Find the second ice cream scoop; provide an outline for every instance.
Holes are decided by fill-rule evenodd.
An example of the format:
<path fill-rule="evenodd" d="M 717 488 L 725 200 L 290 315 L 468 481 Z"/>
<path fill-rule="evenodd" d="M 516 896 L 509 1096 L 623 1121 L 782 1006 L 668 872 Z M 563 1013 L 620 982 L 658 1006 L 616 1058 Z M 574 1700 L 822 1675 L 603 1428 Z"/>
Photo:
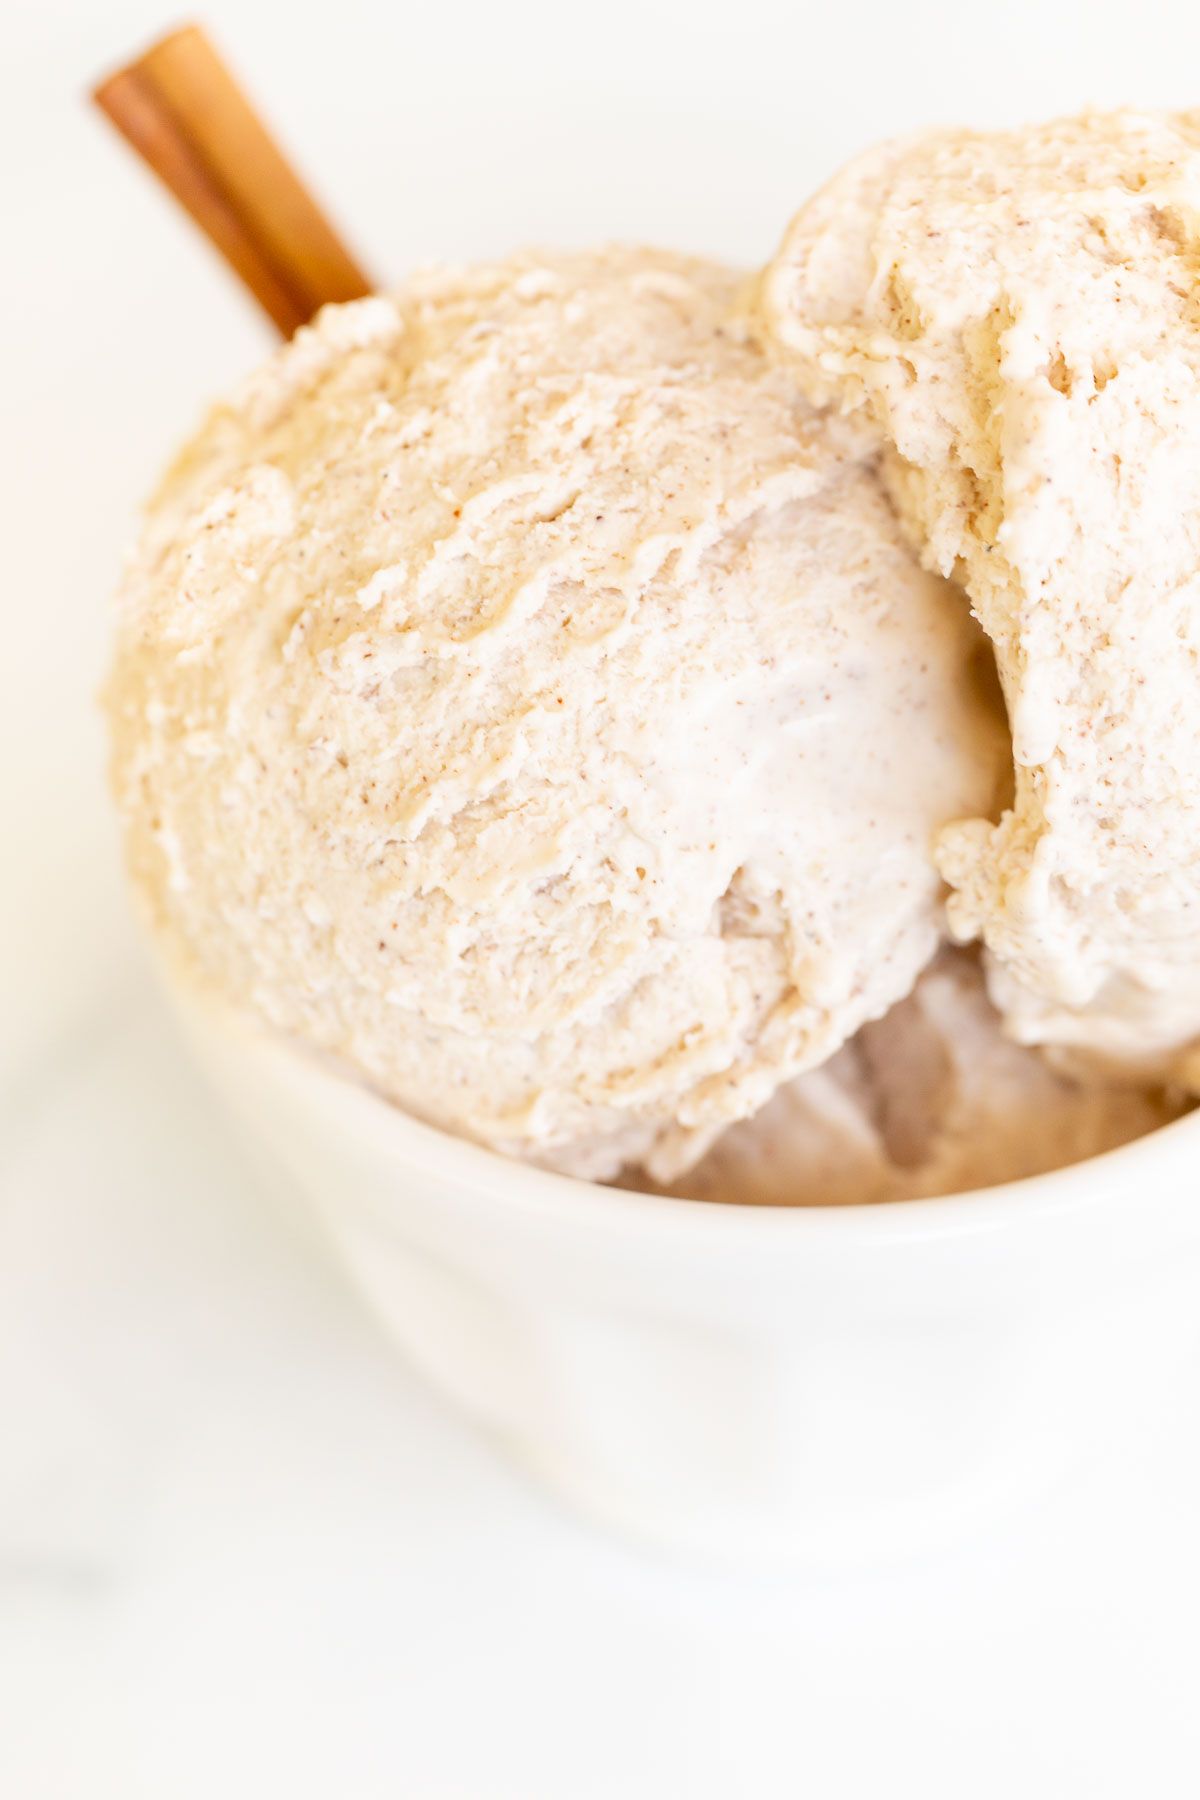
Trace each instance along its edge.
<path fill-rule="evenodd" d="M 1017 132 L 934 131 L 863 154 L 799 212 L 761 285 L 761 318 L 811 397 L 867 418 L 887 452 L 891 492 L 929 566 L 960 576 L 994 645 L 1012 722 L 1017 798 L 1003 818 L 955 825 L 942 834 L 938 860 L 956 891 L 950 914 L 962 938 L 982 935 L 991 953 L 991 989 L 1013 1029 L 1030 1042 L 1075 1046 L 1138 1067 L 1188 1070 L 1200 1024 L 1200 112 L 1150 116 L 1132 111 L 1067 119 Z"/>

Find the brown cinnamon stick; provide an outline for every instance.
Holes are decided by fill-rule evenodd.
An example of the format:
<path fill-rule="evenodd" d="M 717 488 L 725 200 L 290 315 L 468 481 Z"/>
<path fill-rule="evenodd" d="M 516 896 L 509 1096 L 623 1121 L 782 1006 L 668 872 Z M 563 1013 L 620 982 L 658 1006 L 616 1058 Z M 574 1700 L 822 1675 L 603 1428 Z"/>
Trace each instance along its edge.
<path fill-rule="evenodd" d="M 285 335 L 289 335 L 327 302 L 357 298 L 372 290 L 368 279 L 277 146 L 201 29 L 190 25 L 170 34 L 93 90 L 96 103 L 178 199 Z"/>

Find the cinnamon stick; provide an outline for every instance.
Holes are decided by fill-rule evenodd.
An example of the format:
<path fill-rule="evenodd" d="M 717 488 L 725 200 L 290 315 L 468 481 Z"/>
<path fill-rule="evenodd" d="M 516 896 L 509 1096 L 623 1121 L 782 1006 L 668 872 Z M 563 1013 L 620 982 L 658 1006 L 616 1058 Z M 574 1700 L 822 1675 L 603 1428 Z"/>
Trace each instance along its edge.
<path fill-rule="evenodd" d="M 327 302 L 354 299 L 372 291 L 371 283 L 279 149 L 201 28 L 189 25 L 162 38 L 134 62 L 98 84 L 94 100 L 191 215 L 285 336 L 290 334 Z"/>

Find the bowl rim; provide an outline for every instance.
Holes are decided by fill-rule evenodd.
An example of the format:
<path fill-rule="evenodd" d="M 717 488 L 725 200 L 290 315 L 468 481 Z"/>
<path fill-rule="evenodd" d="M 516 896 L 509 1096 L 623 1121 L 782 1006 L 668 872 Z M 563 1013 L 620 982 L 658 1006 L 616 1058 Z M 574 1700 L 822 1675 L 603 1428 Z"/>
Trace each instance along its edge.
<path fill-rule="evenodd" d="M 699 1200 L 618 1188 L 515 1159 L 418 1118 L 320 1052 L 218 998 L 197 993 L 194 985 L 163 969 L 169 995 L 187 1025 L 203 1024 L 266 1066 L 274 1081 L 311 1094 L 326 1114 L 332 1105 L 345 1112 L 354 1140 L 480 1201 L 501 1201 L 507 1209 L 538 1220 L 615 1231 L 633 1228 L 657 1235 L 730 1238 L 861 1241 L 879 1245 L 1007 1232 L 1126 1197 L 1143 1210 L 1177 1196 L 1179 1183 L 1155 1178 L 1200 1131 L 1200 1107 L 1121 1145 L 1062 1168 L 991 1186 L 924 1198 L 794 1206 Z"/>

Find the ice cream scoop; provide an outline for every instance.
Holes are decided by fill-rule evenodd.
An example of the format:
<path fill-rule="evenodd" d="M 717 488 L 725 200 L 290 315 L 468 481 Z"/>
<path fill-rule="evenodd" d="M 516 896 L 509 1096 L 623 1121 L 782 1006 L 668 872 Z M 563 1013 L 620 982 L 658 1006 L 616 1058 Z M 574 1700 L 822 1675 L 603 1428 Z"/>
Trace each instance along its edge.
<path fill-rule="evenodd" d="M 980 658 L 982 639 L 959 595 L 915 563 L 856 432 L 820 420 L 735 314 L 736 278 L 725 269 L 653 251 L 615 249 L 420 275 L 395 295 L 327 309 L 210 418 L 161 486 L 124 584 L 110 694 L 114 778 L 134 881 L 159 943 L 213 990 L 326 1053 L 420 1116 L 493 1146 L 587 1175 L 607 1176 L 632 1159 L 668 1179 L 787 1080 L 816 1065 L 908 991 L 940 940 L 942 899 L 929 845 L 940 827 L 994 808 L 1008 743 Z"/>
<path fill-rule="evenodd" d="M 1017 793 L 1004 817 L 954 824 L 940 835 L 938 862 L 955 890 L 950 916 L 960 938 L 982 937 L 990 950 L 991 991 L 1021 1038 L 1194 1077 L 1200 1018 L 1200 414 L 1200 112 L 1157 117 L 1127 110 L 1004 133 L 938 131 L 876 149 L 854 161 L 799 213 L 761 283 L 759 317 L 811 398 L 866 420 L 887 450 L 890 491 L 928 566 L 961 578 L 994 647 L 1011 719 Z"/>

